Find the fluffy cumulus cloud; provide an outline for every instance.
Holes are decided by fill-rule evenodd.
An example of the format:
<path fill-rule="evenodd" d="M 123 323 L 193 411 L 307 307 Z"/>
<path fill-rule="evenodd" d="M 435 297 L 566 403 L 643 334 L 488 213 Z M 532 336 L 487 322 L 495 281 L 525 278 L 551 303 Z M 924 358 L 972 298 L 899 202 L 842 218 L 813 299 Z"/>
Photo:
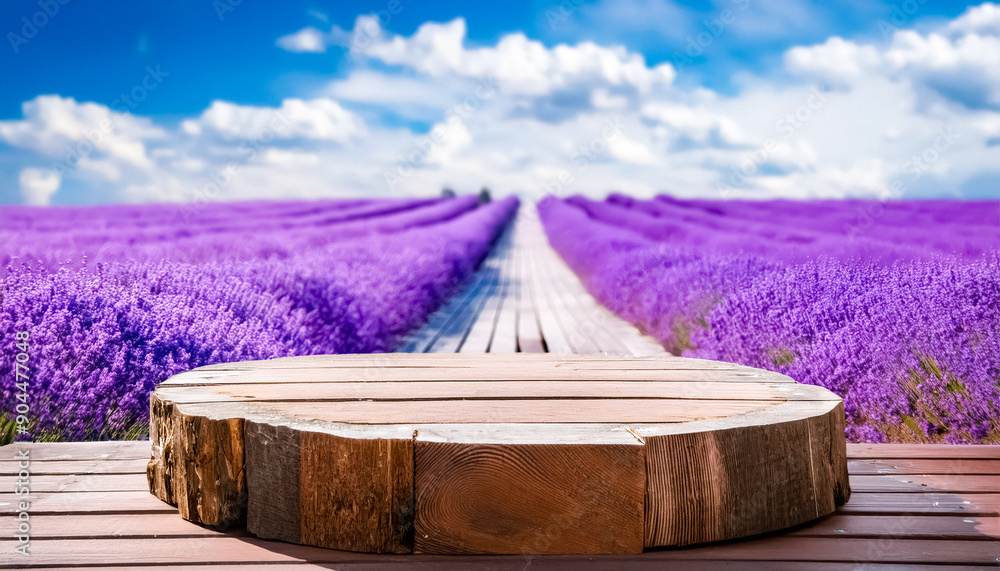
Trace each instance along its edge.
<path fill-rule="evenodd" d="M 271 108 L 216 101 L 198 115 L 171 125 L 67 98 L 42 95 L 24 104 L 22 119 L 0 122 L 0 141 L 24 154 L 26 169 L 5 175 L 17 178 L 25 201 L 38 204 L 65 198 L 69 180 L 128 201 L 185 201 L 343 195 L 428 195 L 445 186 L 469 191 L 488 185 L 497 193 L 519 192 L 526 195 L 585 193 L 600 196 L 613 189 L 647 196 L 658 192 L 711 197 L 984 196 L 997 191 L 1000 175 L 1000 6 L 988 3 L 970 9 L 953 20 L 915 28 L 889 21 L 879 23 L 885 38 L 865 42 L 837 37 L 787 50 L 783 69 L 741 79 L 738 93 L 725 95 L 703 88 L 680 88 L 670 63 L 650 64 L 643 55 L 609 43 L 544 44 L 517 32 L 488 45 L 470 46 L 464 19 L 422 25 L 411 35 L 391 35 L 372 17 L 360 17 L 351 30 L 306 28 L 277 39 L 277 48 L 347 59 L 347 71 L 327 83 Z"/>
<path fill-rule="evenodd" d="M 445 24 L 430 23 L 423 26 L 411 37 L 382 38 L 378 33 L 378 39 L 363 49 L 364 53 L 385 63 L 406 66 L 434 77 L 455 75 L 471 77 L 493 77 L 504 91 L 511 94 L 546 95 L 559 91 L 580 88 L 592 89 L 596 86 L 647 93 L 657 86 L 669 86 L 675 75 L 669 63 L 648 67 L 642 55 L 628 52 L 623 47 L 602 47 L 588 41 L 574 46 L 558 45 L 551 49 L 518 33 L 503 36 L 495 47 L 465 48 L 466 22 L 460 18 Z"/>
<path fill-rule="evenodd" d="M 94 103 L 79 103 L 71 98 L 48 95 L 24 103 L 22 107 L 23 121 L 0 121 L 0 140 L 16 146 L 34 150 L 75 164 L 81 155 L 97 155 L 109 157 L 140 167 L 150 167 L 145 141 L 163 137 L 164 131 L 147 119 L 111 110 L 106 106 Z"/>
<path fill-rule="evenodd" d="M 835 37 L 818 46 L 792 48 L 786 55 L 786 62 L 791 70 L 843 85 L 874 75 L 884 75 L 899 81 L 910 81 L 924 99 L 939 97 L 944 100 L 958 103 L 972 109 L 986 108 L 1000 110 L 1000 8 L 993 4 L 985 4 L 971 9 L 945 27 L 927 34 L 922 34 L 912 30 L 895 30 L 887 46 L 864 45 Z"/>
<path fill-rule="evenodd" d="M 25 204 L 37 206 L 48 205 L 53 194 L 58 190 L 61 181 L 59 174 L 51 170 L 34 168 L 25 168 L 20 173 L 19 178 L 20 188 Z"/>
<path fill-rule="evenodd" d="M 301 99 L 285 99 L 278 108 L 243 106 L 217 100 L 195 120 L 184 121 L 181 128 L 190 135 L 200 135 L 208 131 L 230 140 L 251 139 L 264 132 L 272 132 L 275 139 L 304 139 L 343 142 L 362 136 L 365 132 L 364 122 L 357 115 L 346 110 L 335 101 L 325 98 L 306 101 Z"/>

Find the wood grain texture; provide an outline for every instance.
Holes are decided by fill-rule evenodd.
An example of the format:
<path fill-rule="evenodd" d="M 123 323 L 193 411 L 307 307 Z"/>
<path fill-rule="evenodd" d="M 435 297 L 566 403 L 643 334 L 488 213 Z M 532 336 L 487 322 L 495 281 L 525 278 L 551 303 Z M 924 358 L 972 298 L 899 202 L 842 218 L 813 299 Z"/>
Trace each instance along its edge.
<path fill-rule="evenodd" d="M 286 426 L 279 426 L 247 420 L 245 426 L 247 487 L 248 492 L 247 529 L 258 537 L 298 543 L 301 537 L 300 491 L 301 433 Z"/>
<path fill-rule="evenodd" d="M 637 445 L 517 445 L 461 444 L 423 441 L 418 437 L 416 443 L 415 483 L 417 507 L 415 553 L 637 553 L 642 551 L 642 514 L 645 488 L 644 447 Z"/>
<path fill-rule="evenodd" d="M 212 419 L 202 416 L 185 414 L 177 409 L 173 402 L 162 398 L 154 393 L 151 397 L 150 429 L 151 457 L 147 467 L 147 478 L 150 492 L 158 498 L 177 507 L 183 519 L 223 529 L 245 522 L 246 488 L 244 469 L 243 424 L 242 418 Z"/>
<path fill-rule="evenodd" d="M 939 492 L 966 493 L 1000 493 L 1000 476 L 991 475 L 950 474 L 952 475 L 857 475 L 852 478 L 852 489 L 861 492 L 887 492 L 910 493 Z"/>
<path fill-rule="evenodd" d="M 952 459 L 969 459 L 1000 460 L 1000 445 L 966 445 L 958 446 L 943 444 L 852 444 L 848 445 L 848 458 L 876 458 L 884 460 L 899 459 L 937 459 L 942 457 Z"/>
<path fill-rule="evenodd" d="M 743 383 L 700 381 L 639 381 L 513 380 L 504 382 L 476 381 L 423 381 L 401 382 L 394 381 L 319 383 L 257 383 L 175 387 L 170 386 L 158 388 L 158 396 L 177 402 L 226 402 L 249 401 L 303 402 L 370 400 L 405 400 L 410 401 L 510 399 L 580 398 L 619 399 L 663 399 L 784 401 L 795 399 L 796 394 L 783 390 L 782 383 Z"/>
<path fill-rule="evenodd" d="M 899 515 L 904 514 L 921 515 L 957 515 L 971 517 L 993 517 L 1000 516 L 1000 494 L 990 493 L 962 494 L 933 492 L 910 494 L 911 493 L 859 492 L 852 493 L 851 501 L 840 508 L 839 513 L 854 515 Z"/>
<path fill-rule="evenodd" d="M 88 491 L 45 494 L 40 494 L 30 502 L 30 517 L 45 515 L 136 512 L 145 513 L 177 513 L 177 509 L 161 501 L 147 491 L 133 492 Z M 18 502 L 25 498 L 12 493 L 0 493 L 0 515 L 6 516 L 16 514 Z"/>
<path fill-rule="evenodd" d="M 965 475 L 979 474 L 988 475 L 1000 475 L 1000 460 L 934 459 L 865 459 L 849 460 L 849 467 L 852 474 L 909 474 L 932 475 L 958 474 Z"/>
<path fill-rule="evenodd" d="M 149 447 L 145 446 L 145 456 L 141 459 L 103 460 L 86 461 L 82 460 L 64 461 L 55 460 L 51 461 L 37 461 L 32 458 L 32 475 L 75 474 L 81 475 L 86 474 L 106 474 L 137 473 L 146 474 L 150 459 Z M 15 461 L 0 462 L 0 476 L 7 475 L 16 475 L 19 469 Z"/>
<path fill-rule="evenodd" d="M 175 510 L 146 492 L 106 492 L 97 484 L 89 492 L 37 493 L 32 497 L 32 558 L 0 558 L 0 568 L 148 569 L 151 564 L 170 565 L 169 569 L 311 569 L 332 568 L 362 571 L 384 568 L 454 570 L 481 568 L 521 571 L 527 569 L 707 569 L 815 571 L 863 569 L 886 570 L 905 569 L 952 570 L 994 566 L 989 557 L 1000 557 L 1000 516 L 971 513 L 1000 507 L 1000 493 L 959 494 L 938 492 L 872 493 L 858 492 L 835 514 L 777 535 L 727 543 L 663 550 L 648 550 L 641 554 L 592 556 L 375 555 L 312 548 L 258 539 L 241 530 L 216 531 L 181 519 Z M 149 442 L 86 442 L 67 445 L 48 443 L 20 443 L 0 448 L 0 458 L 11 458 L 17 447 L 30 447 L 32 456 L 32 474 L 43 466 L 75 464 L 85 467 L 118 461 L 127 464 L 150 451 Z M 935 459 L 920 458 L 929 454 L 917 448 L 910 453 L 918 458 L 901 458 L 893 445 L 881 445 L 891 457 L 850 461 L 851 477 L 859 475 L 893 480 L 898 474 L 871 475 L 864 463 L 928 466 L 931 471 L 962 478 L 988 472 L 975 466 L 982 461 L 951 458 L 968 454 L 967 446 L 938 447 Z M 19 497 L 0 491 L 0 514 L 7 518 Z M 130 471 L 137 485 L 144 483 L 144 464 L 136 464 Z M 971 473 L 943 472 L 941 465 L 971 466 Z M 62 473 L 71 483 L 89 471 Z M 0 549 L 10 554 L 15 543 L 7 539 Z M 942 505 L 953 514 L 931 512 Z M 873 508 L 881 511 L 876 514 L 858 513 Z"/>
<path fill-rule="evenodd" d="M 176 505 L 172 483 L 174 462 L 173 455 L 173 428 L 174 422 L 173 403 L 162 399 L 154 392 L 150 397 L 150 436 L 151 450 L 150 459 L 147 466 L 147 476 L 150 492 L 158 498 L 172 505 Z"/>
<path fill-rule="evenodd" d="M 1000 517 L 973 517 L 925 515 L 918 517 L 848 515 L 837 513 L 812 523 L 789 531 L 784 535 L 804 537 L 852 537 L 865 538 L 886 537 L 894 540 L 917 539 L 968 539 L 991 540 L 1000 539 Z"/>
<path fill-rule="evenodd" d="M 302 432 L 300 438 L 299 506 L 301 521 L 301 535 L 299 543 L 345 550 L 384 553 L 410 553 L 413 549 L 414 492 L 414 455 L 412 439 L 353 439 L 315 432 Z"/>
<path fill-rule="evenodd" d="M 277 414 L 320 421 L 361 425 L 385 425 L 459 423 L 463 424 L 544 422 L 609 423 L 685 423 L 703 419 L 735 416 L 764 410 L 779 404 L 772 400 L 628 399 L 581 399 L 544 399 L 389 401 L 362 400 L 354 401 L 261 402 L 261 406 Z M 218 415 L 227 415 L 232 408 L 232 403 L 204 403 L 198 407 Z"/>
<path fill-rule="evenodd" d="M 30 489 L 35 492 L 47 493 L 83 492 L 96 490 L 107 491 L 143 491 L 148 490 L 148 485 L 144 480 L 136 478 L 134 474 L 85 474 L 41 475 L 31 472 Z M 7 490 L 14 490 L 17 476 L 0 476 L 0 489 Z"/>
<path fill-rule="evenodd" d="M 830 513 L 848 501 L 850 494 L 843 434 L 843 409 L 839 404 L 822 417 L 809 417 L 782 423 L 742 426 L 710 431 L 653 436 L 645 436 L 647 451 L 646 547 L 685 545 L 723 540 L 790 527 Z"/>
<path fill-rule="evenodd" d="M 32 462 L 42 462 L 57 461 L 61 462 L 78 461 L 88 462 L 126 460 L 149 460 L 149 441 L 101 441 L 101 448 L 97 451 L 93 450 L 94 442 L 87 441 L 81 442 L 19 442 L 4 446 L 0 446 L 0 450 L 10 452 L 0 456 L 0 462 L 13 457 L 14 450 L 29 449 Z"/>
<path fill-rule="evenodd" d="M 259 537 L 344 550 L 385 553 L 637 553 L 645 547 L 685 545 L 736 538 L 797 525 L 833 512 L 850 497 L 841 399 L 822 388 L 798 384 L 782 375 L 724 363 L 668 357 L 631 358 L 497 353 L 443 357 L 407 354 L 320 356 L 238 364 L 184 372 L 158 387 L 150 405 L 154 431 L 147 477 L 152 494 L 175 504 L 183 518 L 217 527 L 238 524 L 245 515 L 249 531 Z M 870 490 L 908 491 L 904 484 L 880 480 L 865 482 Z M 594 328 L 586 339 L 610 347 L 607 337 Z M 991 491 L 993 486 L 954 481 L 970 491 Z M 600 320 L 595 310 L 589 309 L 583 320 Z M 109 478 L 106 484 L 128 490 L 125 485 Z M 67 493 L 80 483 L 64 482 Z"/>
<path fill-rule="evenodd" d="M 244 523 L 247 498 L 244 462 L 243 418 L 216 419 L 185 414 L 179 410 L 175 410 L 172 444 L 173 475 L 171 482 L 175 502 L 182 517 L 189 520 L 222 529 Z"/>
<path fill-rule="evenodd" d="M 248 421 L 246 426 L 247 450 L 247 475 L 249 498 L 247 521 L 248 529 L 259 537 L 343 550 L 385 553 L 408 553 L 412 551 L 413 517 L 413 439 L 356 439 L 262 422 Z"/>

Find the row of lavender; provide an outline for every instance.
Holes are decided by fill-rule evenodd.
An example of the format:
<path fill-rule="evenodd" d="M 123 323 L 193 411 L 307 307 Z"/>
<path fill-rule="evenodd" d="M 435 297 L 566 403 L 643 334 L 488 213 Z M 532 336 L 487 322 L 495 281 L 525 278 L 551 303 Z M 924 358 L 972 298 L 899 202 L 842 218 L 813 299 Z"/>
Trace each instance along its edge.
<path fill-rule="evenodd" d="M 0 243 L 6 269 L 0 280 L 0 355 L 1 419 L 11 438 L 18 391 L 15 382 L 16 333 L 29 331 L 31 433 L 24 437 L 79 440 L 143 436 L 148 418 L 148 395 L 157 383 L 178 372 L 211 363 L 311 354 L 391 351 L 473 273 L 517 207 L 516 197 L 480 206 L 475 197 L 425 200 L 362 200 L 273 203 L 263 202 L 207 205 L 195 215 L 178 207 L 158 205 L 44 209 L 20 207 L 0 208 Z"/>
<path fill-rule="evenodd" d="M 881 204 L 858 201 L 764 202 L 657 199 L 642 201 L 615 194 L 601 202 L 578 197 L 544 200 L 538 205 L 550 242 L 601 302 L 658 339 L 675 354 L 734 362 L 779 371 L 801 381 L 825 387 L 844 397 L 850 440 L 873 442 L 895 441 L 1000 442 L 1000 204 L 993 202 L 921 201 Z M 878 213 L 861 226 L 857 221 L 871 212 Z"/>

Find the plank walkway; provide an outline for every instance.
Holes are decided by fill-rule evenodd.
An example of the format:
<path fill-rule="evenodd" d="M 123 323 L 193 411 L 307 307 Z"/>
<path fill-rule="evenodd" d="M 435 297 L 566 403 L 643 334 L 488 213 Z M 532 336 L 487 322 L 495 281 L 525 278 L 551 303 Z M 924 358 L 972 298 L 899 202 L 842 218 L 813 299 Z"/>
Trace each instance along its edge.
<path fill-rule="evenodd" d="M 532 205 L 523 205 L 520 214 L 498 241 L 480 269 L 462 291 L 440 310 L 400 348 L 399 352 L 460 353 L 534 353 L 636 355 L 665 355 L 665 350 L 657 342 L 603 307 L 586 291 L 582 283 L 548 244 Z"/>
<path fill-rule="evenodd" d="M 205 569 L 205 565 L 241 570 L 316 569 L 362 570 L 392 568 L 444 570 L 478 568 L 501 570 L 546 569 L 577 569 L 586 561 L 592 569 L 659 569 L 669 562 L 672 569 L 784 569 L 833 570 L 858 568 L 883 569 L 924 565 L 934 569 L 997 565 L 1000 554 L 1000 446 L 848 445 L 853 495 L 849 503 L 830 516 L 783 533 L 757 538 L 689 548 L 655 550 L 632 556 L 479 556 L 373 555 L 330 550 L 259 539 L 242 530 L 216 531 L 183 520 L 174 508 L 153 497 L 147 490 L 146 466 L 150 453 L 148 441 L 32 444 L 0 447 L 0 531 L 0 568 L 70 567 L 132 569 L 150 565 L 170 565 L 172 569 Z M 25 499 L 12 493 L 17 472 L 13 457 L 18 448 L 30 449 L 31 554 L 28 558 L 14 553 L 13 527 L 16 502 Z"/>
<path fill-rule="evenodd" d="M 686 548 L 653 550 L 631 556 L 484 556 L 376 555 L 329 550 L 255 538 L 244 530 L 215 531 L 181 519 L 176 509 L 149 494 L 146 473 L 150 442 L 93 442 L 0 446 L 0 568 L 136 569 L 161 564 L 171 569 L 298 570 L 314 569 L 369 570 L 390 568 L 440 570 L 479 568 L 496 570 L 561 569 L 710 569 L 814 570 L 923 568 L 941 570 L 1000 566 L 1000 446 L 890 445 L 848 445 L 852 498 L 833 515 L 787 531 L 757 538 Z M 598 305 L 540 236 L 541 227 L 528 211 L 503 238 L 463 292 L 405 344 L 406 352 L 534 352 L 651 355 L 663 353 L 656 343 Z M 18 468 L 13 456 L 19 448 L 30 449 L 30 557 L 14 553 L 17 503 L 27 498 L 13 494 Z"/>

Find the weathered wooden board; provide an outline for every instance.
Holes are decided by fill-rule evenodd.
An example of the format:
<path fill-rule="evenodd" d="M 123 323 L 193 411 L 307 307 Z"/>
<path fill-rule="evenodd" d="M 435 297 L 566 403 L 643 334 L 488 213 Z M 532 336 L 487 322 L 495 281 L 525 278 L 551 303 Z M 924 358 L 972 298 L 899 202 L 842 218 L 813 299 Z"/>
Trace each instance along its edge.
<path fill-rule="evenodd" d="M 518 364 L 497 363 L 502 369 L 481 371 L 470 368 L 432 367 L 366 369 L 355 367 L 347 369 L 267 369 L 243 371 L 207 372 L 197 369 L 187 374 L 173 376 L 160 386 L 171 386 L 265 383 L 270 384 L 293 383 L 341 383 L 486 381 L 497 382 L 530 381 L 609 381 L 609 374 L 614 374 L 614 381 L 655 381 L 667 378 L 672 382 L 679 381 L 761 382 L 794 384 L 788 377 L 772 373 L 757 373 L 727 369 L 715 370 L 672 370 L 668 373 L 661 370 L 637 369 L 610 369 L 528 367 Z"/>
<path fill-rule="evenodd" d="M 643 549 L 643 505 L 645 492 L 644 447 L 636 440 L 619 444 L 486 444 L 431 441 L 418 438 L 415 447 L 416 490 L 415 553 L 638 553 Z"/>
<path fill-rule="evenodd" d="M 32 463 L 32 481 L 48 489 L 49 479 L 35 478 L 44 468 L 46 474 L 60 474 L 50 467 L 76 463 L 83 467 L 115 462 L 125 465 L 108 474 L 60 472 L 70 486 L 82 481 L 79 476 L 94 478 L 88 491 L 50 493 L 36 488 L 31 501 L 32 557 L 0 557 L 0 568 L 143 569 L 154 563 L 174 569 L 230 569 L 234 570 L 423 568 L 440 570 L 478 568 L 521 570 L 534 568 L 574 570 L 582 567 L 604 569 L 712 569 L 816 571 L 859 569 L 968 569 L 962 565 L 992 566 L 990 556 L 1000 556 L 1000 516 L 972 515 L 966 506 L 1000 508 L 1000 493 L 957 494 L 917 490 L 899 493 L 855 493 L 849 503 L 830 516 L 776 535 L 728 543 L 663 550 L 648 550 L 642 554 L 593 556 L 471 555 L 376 555 L 312 548 L 258 539 L 241 529 L 219 531 L 182 520 L 173 509 L 145 492 L 105 492 L 103 478 L 133 477 L 134 487 L 145 484 L 145 465 L 131 461 L 99 460 L 112 451 L 149 458 L 150 442 L 92 442 L 65 444 L 23 443 L 0 448 L 0 457 L 12 457 L 15 447 L 29 447 L 36 457 L 54 456 L 52 446 L 71 451 L 73 460 L 39 460 Z M 848 445 L 849 453 L 858 447 L 875 452 L 881 447 L 896 458 L 855 459 L 849 462 L 852 481 L 894 481 L 899 474 L 872 475 L 872 469 L 890 463 L 966 480 L 978 475 L 990 475 L 989 460 L 954 460 L 949 454 L 981 456 L 992 454 L 989 447 L 961 446 L 939 447 L 936 459 L 899 458 L 900 450 L 893 445 Z M 8 518 L 17 497 L 12 493 L 0 493 L 0 514 Z M 444 442 L 455 435 L 439 427 L 436 432 L 427 431 L 426 440 Z M 632 434 L 621 432 L 605 441 L 625 445 Z M 580 426 L 561 432 L 563 440 L 583 433 Z M 485 440 L 499 440 L 503 430 L 498 427 L 487 432 Z M 943 466 L 950 464 L 971 468 L 970 472 L 945 471 Z M 517 442 L 532 442 L 529 429 L 517 433 Z M 870 515 L 852 509 L 856 505 L 881 512 Z M 927 511 L 944 503 L 950 514 Z M 12 555 L 13 540 L 0 547 Z M 914 448 L 913 456 L 927 456 L 927 452 Z M 927 495 L 928 501 L 913 501 Z"/>
<path fill-rule="evenodd" d="M 956 474 L 965 475 L 973 474 L 1000 475 L 1000 460 L 954 459 L 934 458 L 936 459 L 861 459 L 849 460 L 849 467 L 852 474 L 903 474 L 936 475 Z M 849 458 L 853 446 L 858 446 L 849 444 L 848 449 Z"/>
<path fill-rule="evenodd" d="M 617 399 L 725 400 L 777 401 L 810 399 L 806 391 L 792 391 L 778 383 L 751 383 L 734 393 L 731 382 L 691 381 L 657 381 L 635 382 L 607 381 L 518 381 L 506 382 L 448 381 L 305 383 L 268 383 L 171 386 L 161 385 L 157 393 L 159 398 L 183 398 L 185 402 L 220 402 L 255 401 L 296 402 L 376 400 L 423 400 L 428 401 L 451 400 L 543 399 L 596 398 Z"/>
<path fill-rule="evenodd" d="M 686 545 L 735 538 L 789 527 L 829 514 L 849 497 L 841 399 L 820 387 L 800 385 L 781 375 L 727 364 L 670 357 L 629 359 L 615 357 L 489 354 L 439 356 L 394 354 L 389 355 L 297 358 L 204 368 L 178 375 L 158 387 L 152 400 L 152 457 L 147 471 L 151 492 L 177 507 L 185 519 L 221 528 L 247 522 L 249 531 L 261 537 L 346 550 L 386 553 L 636 553 L 645 547 Z"/>
<path fill-rule="evenodd" d="M 958 459 L 969 459 L 1000 460 L 1000 445 L 957 446 L 944 444 L 853 444 L 850 448 L 850 458 L 877 458 L 884 461 L 889 461 L 893 459 L 937 459 L 941 458 Z"/>
<path fill-rule="evenodd" d="M 383 553 L 410 553 L 413 547 L 413 439 L 358 439 L 249 421 L 246 428 L 247 468 L 250 495 L 248 529 L 259 537 L 332 548 Z"/>
<path fill-rule="evenodd" d="M 75 460 L 66 461 L 58 460 L 47 461 L 37 460 L 32 460 L 31 475 L 68 474 L 112 474 L 145 472 L 150 459 L 148 447 L 143 458 L 120 460 L 95 460 L 91 461 Z M 20 469 L 16 461 L 0 461 L 0 476 L 9 475 L 16 475 Z"/>

